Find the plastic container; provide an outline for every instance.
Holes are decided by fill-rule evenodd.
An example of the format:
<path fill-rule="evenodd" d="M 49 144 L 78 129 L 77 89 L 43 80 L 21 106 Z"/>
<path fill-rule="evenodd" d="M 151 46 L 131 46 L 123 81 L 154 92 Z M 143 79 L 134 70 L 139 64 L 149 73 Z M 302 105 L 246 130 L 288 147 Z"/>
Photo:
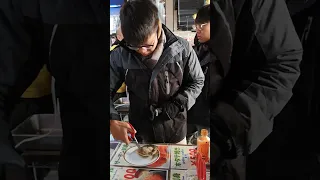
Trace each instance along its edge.
<path fill-rule="evenodd" d="M 115 109 L 120 113 L 124 113 L 123 114 L 129 113 L 129 108 L 130 106 L 129 99 L 125 97 L 121 98 L 120 98 L 114 102 Z"/>
<path fill-rule="evenodd" d="M 17 144 L 26 139 L 38 137 L 48 133 L 48 132 L 52 131 L 50 134 L 44 137 L 30 141 L 24 142 L 17 148 L 24 151 L 29 150 L 60 150 L 62 143 L 62 138 L 63 136 L 61 122 L 59 117 L 56 122 L 54 114 L 36 114 L 27 119 L 13 130 L 12 131 L 13 140 Z"/>

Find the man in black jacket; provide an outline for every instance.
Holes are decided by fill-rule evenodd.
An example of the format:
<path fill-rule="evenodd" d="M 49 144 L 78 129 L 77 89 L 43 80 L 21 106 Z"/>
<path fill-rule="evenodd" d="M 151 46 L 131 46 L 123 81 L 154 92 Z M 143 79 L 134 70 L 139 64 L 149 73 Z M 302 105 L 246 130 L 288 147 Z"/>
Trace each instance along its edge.
<path fill-rule="evenodd" d="M 128 89 L 130 102 L 130 109 L 129 116 L 130 122 L 137 132 L 137 139 L 143 142 L 150 143 L 181 143 L 186 144 L 187 123 L 186 114 L 187 110 L 191 108 L 202 89 L 204 80 L 204 76 L 196 55 L 190 44 L 181 38 L 177 37 L 159 21 L 157 7 L 150 1 L 136 0 L 123 5 L 120 14 L 122 32 L 124 40 L 120 42 L 120 47 L 118 47 L 111 52 L 110 61 L 110 130 L 115 139 L 121 140 L 128 143 L 126 130 L 121 134 L 117 134 L 113 130 L 119 127 L 130 127 L 123 122 L 119 121 L 120 117 L 113 105 L 112 100 L 115 92 L 125 80 Z"/>
<path fill-rule="evenodd" d="M 283 108 L 292 96 L 292 89 L 300 74 L 300 64 L 302 57 L 302 46 L 293 25 L 285 2 L 281 0 L 251 0 L 235 1 L 227 0 L 225 1 L 213 1 L 213 6 L 217 10 L 211 12 L 222 14 L 229 24 L 228 25 L 231 29 L 235 24 L 235 30 L 231 60 L 231 67 L 228 75 L 225 80 L 221 93 L 215 103 L 215 107 L 211 109 L 211 122 L 210 136 L 213 143 L 212 149 L 216 149 L 222 155 L 215 161 L 211 161 L 217 179 L 246 179 L 246 157 L 253 152 L 272 131 L 273 127 L 273 119 Z M 219 49 L 219 43 L 221 40 L 214 43 Z M 229 54 L 225 53 L 220 57 L 228 57 Z"/>

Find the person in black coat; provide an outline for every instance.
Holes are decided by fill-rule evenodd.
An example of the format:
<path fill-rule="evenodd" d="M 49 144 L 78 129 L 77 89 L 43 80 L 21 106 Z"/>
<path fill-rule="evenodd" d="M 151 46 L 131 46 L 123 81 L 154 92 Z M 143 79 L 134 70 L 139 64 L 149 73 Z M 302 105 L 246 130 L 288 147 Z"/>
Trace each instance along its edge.
<path fill-rule="evenodd" d="M 230 66 L 230 59 L 218 59 L 214 52 L 215 52 L 213 42 L 210 38 L 210 28 L 211 10 L 210 5 L 205 5 L 199 9 L 195 20 L 196 32 L 195 44 L 194 48 L 196 52 L 200 62 L 200 64 L 205 75 L 205 81 L 204 86 L 201 93 L 197 99 L 195 104 L 188 112 L 188 137 L 191 137 L 190 141 L 194 141 L 197 133 L 203 128 L 210 130 L 210 109 L 213 108 L 215 100 L 219 92 L 222 87 L 223 81 L 228 73 Z M 226 29 L 223 22 L 217 21 L 215 25 L 225 29 L 220 31 L 219 30 L 220 34 L 213 34 L 213 38 L 219 36 L 223 38 L 230 43 L 228 47 L 230 53 L 232 46 L 232 36 L 227 32 L 232 30 L 230 29 Z M 215 16 L 211 19 L 216 19 L 221 18 L 221 16 Z M 228 37 L 229 41 L 226 40 Z"/>
<path fill-rule="evenodd" d="M 210 101 L 210 126 L 211 148 L 211 165 L 214 170 L 210 173 L 218 180 L 243 180 L 248 178 L 246 174 L 247 168 L 246 162 L 249 155 L 255 151 L 264 140 L 273 130 L 273 118 L 278 115 L 292 96 L 292 90 L 300 74 L 300 64 L 303 52 L 301 43 L 295 30 L 286 5 L 284 1 L 274 0 L 265 1 L 259 0 L 240 0 L 238 1 L 226 0 L 225 1 L 212 1 L 211 22 L 211 42 L 210 46 L 215 57 L 221 62 L 230 62 L 230 69 L 223 72 L 228 72 L 224 79 L 221 87 L 217 94 L 216 98 Z"/>

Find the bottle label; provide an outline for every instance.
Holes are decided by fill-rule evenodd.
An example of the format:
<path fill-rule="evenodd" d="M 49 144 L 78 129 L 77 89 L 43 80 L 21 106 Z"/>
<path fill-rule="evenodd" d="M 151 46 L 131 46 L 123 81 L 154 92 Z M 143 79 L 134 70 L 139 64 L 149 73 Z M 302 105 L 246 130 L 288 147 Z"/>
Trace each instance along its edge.
<path fill-rule="evenodd" d="M 197 151 L 201 153 L 202 157 L 205 161 L 208 161 L 209 159 L 209 152 L 210 142 L 208 141 L 204 142 L 198 142 L 198 149 Z"/>

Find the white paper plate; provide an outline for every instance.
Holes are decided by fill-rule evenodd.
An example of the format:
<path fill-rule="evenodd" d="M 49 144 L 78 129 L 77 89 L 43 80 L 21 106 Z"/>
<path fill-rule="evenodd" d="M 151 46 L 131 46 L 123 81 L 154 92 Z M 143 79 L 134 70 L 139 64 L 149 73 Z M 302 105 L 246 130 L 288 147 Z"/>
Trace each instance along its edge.
<path fill-rule="evenodd" d="M 130 148 L 125 152 L 124 157 L 125 161 L 129 163 L 130 164 L 137 166 L 146 166 L 151 164 L 155 162 L 159 159 L 160 155 L 159 149 L 155 156 L 145 157 L 145 158 L 140 156 L 137 152 L 138 147 L 136 146 L 135 146 Z"/>

